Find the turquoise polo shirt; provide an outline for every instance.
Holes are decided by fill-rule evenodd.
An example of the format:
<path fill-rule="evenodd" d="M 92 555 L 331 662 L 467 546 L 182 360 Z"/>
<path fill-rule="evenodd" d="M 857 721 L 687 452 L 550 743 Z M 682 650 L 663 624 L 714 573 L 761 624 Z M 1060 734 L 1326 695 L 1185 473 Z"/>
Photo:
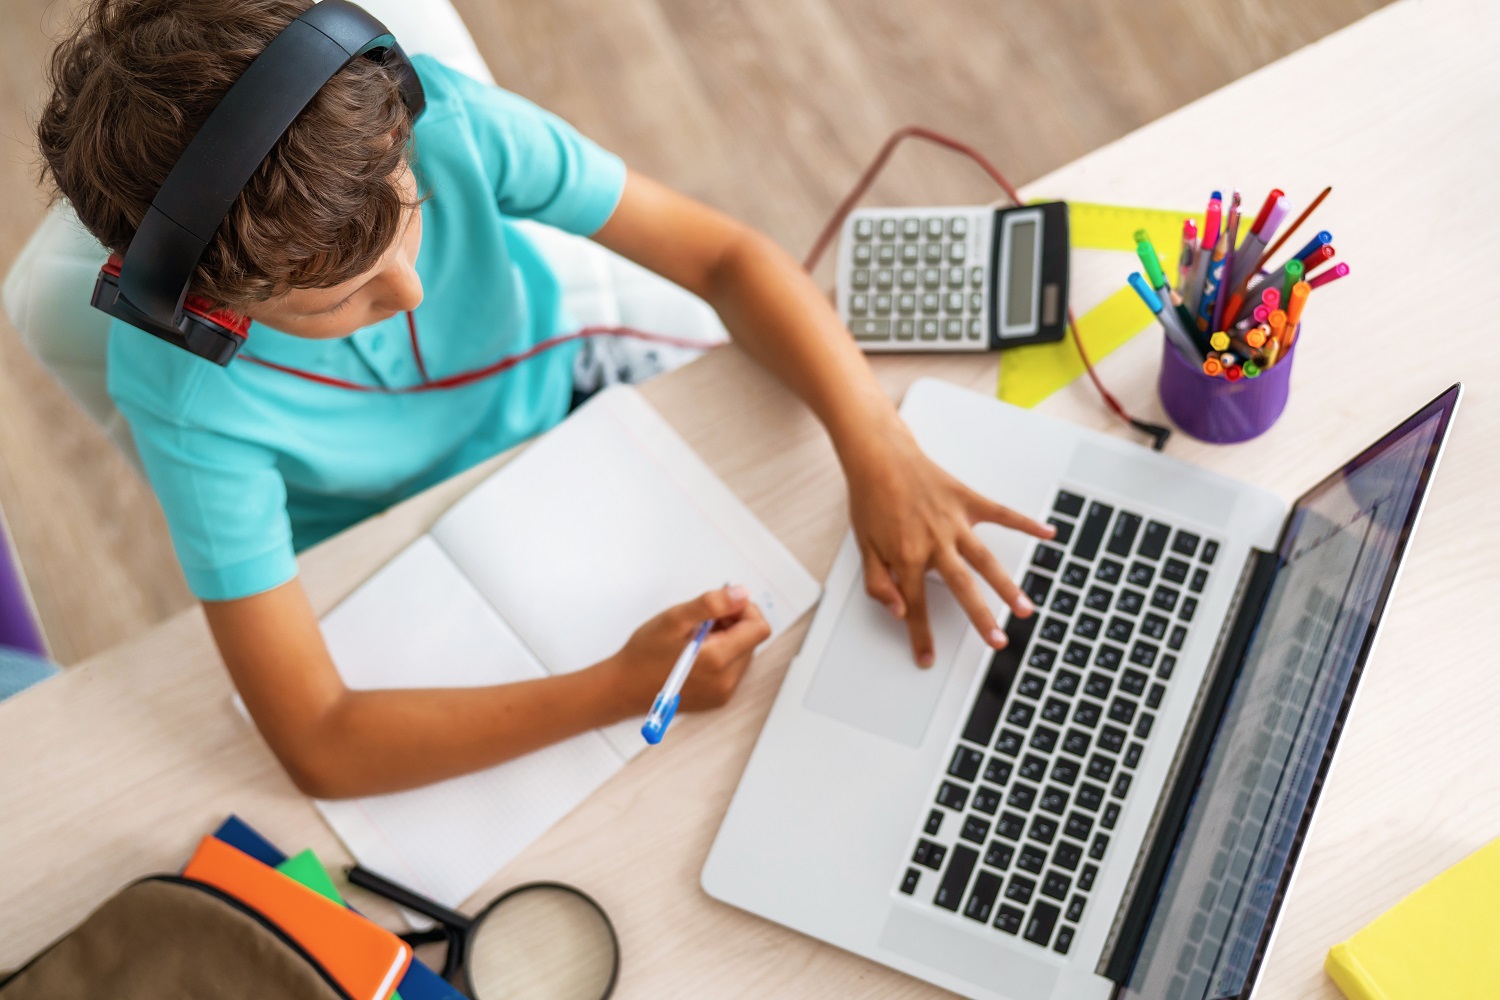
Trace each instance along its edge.
<path fill-rule="evenodd" d="M 296 552 L 548 428 L 565 416 L 571 397 L 574 344 L 558 347 L 496 376 L 458 389 L 406 395 L 364 393 L 323 385 L 240 360 L 222 368 L 116 320 L 111 326 L 108 350 L 108 391 L 128 421 L 146 472 L 163 509 L 177 555 L 192 591 L 202 600 L 230 600 L 268 590 L 296 576 Z M 578 235 L 591 235 L 610 217 L 624 188 L 625 166 L 563 121 L 515 95 L 471 79 L 426 56 L 412 58 L 428 101 L 414 131 L 414 163 L 423 195 L 423 240 L 416 265 L 425 296 L 415 315 L 428 376 L 435 379 L 487 365 L 568 328 L 558 282 L 536 249 L 510 220 L 529 218 Z M 421 383 L 403 314 L 336 340 L 306 340 L 253 324 L 244 351 L 264 360 L 361 384 L 397 387 Z"/>

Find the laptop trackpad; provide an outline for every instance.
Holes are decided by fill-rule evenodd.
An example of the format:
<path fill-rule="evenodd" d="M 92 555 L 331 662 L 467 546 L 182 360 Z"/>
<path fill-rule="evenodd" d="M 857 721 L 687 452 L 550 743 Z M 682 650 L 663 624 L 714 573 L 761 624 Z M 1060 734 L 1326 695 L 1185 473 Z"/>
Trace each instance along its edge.
<path fill-rule="evenodd" d="M 805 699 L 806 707 L 875 734 L 914 747 L 921 745 L 933 710 L 944 687 L 960 643 L 970 626 L 961 608 L 944 585 L 928 579 L 926 588 L 929 617 L 934 639 L 935 666 L 924 670 L 916 665 L 911 654 L 905 623 L 892 617 L 882 605 L 868 597 L 858 586 L 849 588 L 837 623 Z"/>
<path fill-rule="evenodd" d="M 999 946 L 1004 939 L 978 924 L 979 934 L 991 936 L 993 941 L 955 926 L 953 921 L 914 912 L 906 906 L 894 906 L 878 939 L 881 947 L 958 976 L 988 990 L 1015 997 L 1050 997 L 1057 983 L 1060 969 L 1049 961 L 1032 958 L 1015 948 L 1003 948 Z"/>

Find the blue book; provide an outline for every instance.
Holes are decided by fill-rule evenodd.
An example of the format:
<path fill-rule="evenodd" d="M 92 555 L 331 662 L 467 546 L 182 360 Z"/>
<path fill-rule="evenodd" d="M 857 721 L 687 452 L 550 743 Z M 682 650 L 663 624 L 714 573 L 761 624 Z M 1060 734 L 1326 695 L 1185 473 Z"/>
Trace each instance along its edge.
<path fill-rule="evenodd" d="M 286 860 L 287 856 L 242 820 L 232 813 L 214 833 L 216 838 L 270 867 L 275 867 Z M 403 1000 L 464 1000 L 462 995 L 436 973 L 414 957 L 397 988 Z"/>

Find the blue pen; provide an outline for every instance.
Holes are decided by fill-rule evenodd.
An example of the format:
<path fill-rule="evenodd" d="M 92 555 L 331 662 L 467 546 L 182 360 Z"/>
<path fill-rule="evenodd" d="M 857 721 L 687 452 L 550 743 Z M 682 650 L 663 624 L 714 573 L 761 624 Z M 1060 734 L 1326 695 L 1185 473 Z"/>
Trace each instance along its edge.
<path fill-rule="evenodd" d="M 1303 248 L 1293 255 L 1295 259 L 1303 260 L 1321 247 L 1332 242 L 1332 234 L 1327 230 L 1321 231 L 1306 244 Z"/>
<path fill-rule="evenodd" d="M 674 717 L 680 701 L 680 693 L 690 673 L 705 639 L 713 624 L 713 620 L 705 620 L 697 629 L 687 646 L 677 660 L 662 689 L 655 699 L 641 731 L 642 736 L 648 744 L 655 745 L 660 743 L 668 726 Z"/>

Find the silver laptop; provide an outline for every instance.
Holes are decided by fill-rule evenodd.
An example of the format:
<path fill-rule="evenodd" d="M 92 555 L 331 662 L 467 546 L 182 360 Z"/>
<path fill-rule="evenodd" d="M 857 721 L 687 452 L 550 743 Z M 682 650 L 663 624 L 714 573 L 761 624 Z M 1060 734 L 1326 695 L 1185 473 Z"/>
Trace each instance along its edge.
<path fill-rule="evenodd" d="M 1271 492 L 931 379 L 912 386 L 901 411 L 932 458 L 982 494 L 1048 519 L 1060 529 L 1051 543 L 996 530 L 984 539 L 1019 576 L 1039 612 L 1008 623 L 1009 647 L 996 653 L 984 646 L 942 584 L 928 583 L 938 661 L 929 671 L 913 666 L 903 625 L 865 596 L 852 535 L 836 560 L 804 647 L 791 666 L 706 862 L 701 884 L 720 900 L 967 996 L 1013 1000 L 1217 1000 L 1251 995 L 1334 751 L 1461 393 L 1457 384 L 1288 507 Z"/>

